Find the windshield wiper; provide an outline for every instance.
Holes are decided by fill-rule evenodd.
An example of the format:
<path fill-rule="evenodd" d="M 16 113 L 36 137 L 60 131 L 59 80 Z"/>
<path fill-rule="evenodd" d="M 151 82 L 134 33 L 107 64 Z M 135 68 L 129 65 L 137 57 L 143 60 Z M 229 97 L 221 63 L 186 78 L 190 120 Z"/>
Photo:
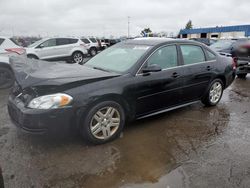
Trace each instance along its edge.
<path fill-rule="evenodd" d="M 93 67 L 93 69 L 101 70 L 102 71 L 109 72 L 111 71 L 98 67 Z"/>

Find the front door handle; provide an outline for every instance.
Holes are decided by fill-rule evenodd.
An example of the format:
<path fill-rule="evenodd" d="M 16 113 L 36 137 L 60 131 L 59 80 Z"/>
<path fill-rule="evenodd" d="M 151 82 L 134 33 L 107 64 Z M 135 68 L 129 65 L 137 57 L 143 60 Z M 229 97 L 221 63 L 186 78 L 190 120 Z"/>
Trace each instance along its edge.
<path fill-rule="evenodd" d="M 176 72 L 175 71 L 172 75 L 173 78 L 175 78 L 179 77 L 179 74 Z"/>
<path fill-rule="evenodd" d="M 209 71 L 211 70 L 211 67 L 209 66 L 207 66 L 206 70 Z"/>

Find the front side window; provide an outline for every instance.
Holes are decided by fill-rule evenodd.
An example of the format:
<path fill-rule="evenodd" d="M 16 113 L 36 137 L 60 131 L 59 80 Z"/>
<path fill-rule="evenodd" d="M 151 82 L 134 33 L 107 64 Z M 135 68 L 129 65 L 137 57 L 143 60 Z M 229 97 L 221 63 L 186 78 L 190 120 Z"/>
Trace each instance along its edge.
<path fill-rule="evenodd" d="M 41 44 L 43 47 L 51 47 L 56 46 L 56 39 L 50 39 L 46 41 Z"/>
<path fill-rule="evenodd" d="M 193 64 L 203 62 L 205 61 L 205 56 L 203 51 L 201 47 L 193 45 L 182 45 L 180 46 L 184 62 L 185 65 Z"/>
<path fill-rule="evenodd" d="M 98 41 L 94 38 L 88 38 L 92 41 L 90 42 L 96 43 Z"/>
<path fill-rule="evenodd" d="M 128 72 L 128 70 L 134 66 L 137 62 L 150 48 L 150 46 L 142 45 L 134 45 L 130 44 L 132 45 L 121 45 L 108 48 L 92 58 L 83 65 L 97 69 L 99 69 L 114 72 L 123 73 Z"/>
<path fill-rule="evenodd" d="M 176 67 L 178 63 L 177 62 L 177 50 L 175 45 L 171 46 L 167 46 L 159 49 L 155 52 L 153 54 L 148 60 L 148 65 L 151 65 L 156 64 L 160 66 L 163 69 L 174 67 Z"/>

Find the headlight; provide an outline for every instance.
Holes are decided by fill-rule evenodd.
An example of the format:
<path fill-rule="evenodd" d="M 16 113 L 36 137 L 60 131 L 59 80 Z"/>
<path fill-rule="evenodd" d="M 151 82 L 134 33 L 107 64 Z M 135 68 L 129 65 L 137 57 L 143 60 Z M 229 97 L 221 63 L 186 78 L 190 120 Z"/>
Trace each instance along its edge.
<path fill-rule="evenodd" d="M 70 96 L 66 94 L 58 93 L 59 94 L 55 94 L 47 95 L 35 98 L 33 100 L 32 99 L 28 105 L 29 108 L 36 109 L 54 109 L 64 107 L 68 105 L 72 102 L 73 98 Z"/>

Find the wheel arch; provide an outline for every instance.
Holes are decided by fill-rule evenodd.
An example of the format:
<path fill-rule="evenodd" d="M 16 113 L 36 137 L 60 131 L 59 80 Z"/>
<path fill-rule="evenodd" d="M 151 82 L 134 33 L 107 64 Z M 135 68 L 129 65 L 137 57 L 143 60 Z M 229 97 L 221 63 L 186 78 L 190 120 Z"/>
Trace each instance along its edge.
<path fill-rule="evenodd" d="M 133 119 L 133 118 L 135 114 L 134 114 L 132 109 L 128 102 L 120 95 L 118 94 L 105 94 L 107 95 L 103 95 L 100 97 L 95 99 L 88 103 L 84 109 L 82 108 L 79 109 L 76 114 L 77 114 L 77 126 L 78 128 L 82 119 L 82 116 L 88 112 L 92 107 L 101 102 L 106 101 L 113 101 L 119 104 L 123 109 L 125 113 L 126 120 L 130 120 Z"/>
<path fill-rule="evenodd" d="M 39 58 L 36 54 L 30 53 L 28 54 L 27 55 L 28 58 L 32 56 L 36 57 L 38 60 Z"/>

